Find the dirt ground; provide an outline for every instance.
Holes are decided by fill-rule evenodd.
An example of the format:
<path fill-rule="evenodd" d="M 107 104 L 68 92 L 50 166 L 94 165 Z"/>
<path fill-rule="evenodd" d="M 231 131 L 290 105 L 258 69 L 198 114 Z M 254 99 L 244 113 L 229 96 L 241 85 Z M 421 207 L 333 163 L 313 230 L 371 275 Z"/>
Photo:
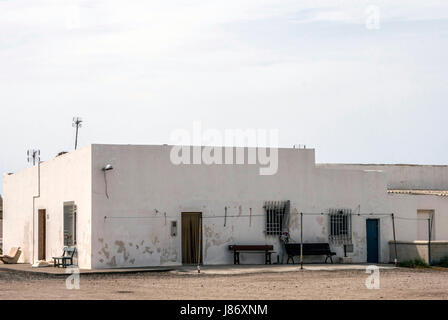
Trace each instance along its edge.
<path fill-rule="evenodd" d="M 366 289 L 365 282 L 368 275 L 362 271 L 311 271 L 307 270 L 293 272 L 235 275 L 181 275 L 168 272 L 162 273 L 151 273 L 95 275 L 80 275 L 80 289 L 66 290 L 65 277 L 23 274 L 4 270 L 0 271 L 0 300 L 7 299 L 375 299 L 448 299 L 448 271 L 440 269 L 401 269 L 380 270 L 380 289 Z"/>

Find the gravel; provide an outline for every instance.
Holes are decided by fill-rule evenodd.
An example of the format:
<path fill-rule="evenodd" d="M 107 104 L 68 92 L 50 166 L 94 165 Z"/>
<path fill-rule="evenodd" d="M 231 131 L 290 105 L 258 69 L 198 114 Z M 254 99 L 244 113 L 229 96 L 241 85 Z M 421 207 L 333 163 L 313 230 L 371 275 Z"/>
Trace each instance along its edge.
<path fill-rule="evenodd" d="M 237 275 L 182 275 L 170 273 L 150 273 L 98 275 L 80 275 L 80 290 L 66 288 L 66 277 L 56 277 L 41 275 L 19 273 L 10 271 L 0 271 L 0 300 L 7 299 L 375 299 L 448 299 L 448 269 L 437 268 L 425 269 L 412 269 L 401 268 L 380 271 L 380 289 L 366 289 L 365 282 L 369 275 L 362 271 L 300 271 L 280 273 L 272 273 Z"/>

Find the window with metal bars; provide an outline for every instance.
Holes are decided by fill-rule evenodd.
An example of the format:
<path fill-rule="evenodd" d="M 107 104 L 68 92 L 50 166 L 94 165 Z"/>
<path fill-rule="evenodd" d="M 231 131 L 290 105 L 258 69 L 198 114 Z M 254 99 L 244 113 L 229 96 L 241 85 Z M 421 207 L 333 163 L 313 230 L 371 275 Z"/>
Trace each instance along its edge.
<path fill-rule="evenodd" d="M 264 207 L 266 214 L 266 235 L 281 235 L 284 230 L 285 232 L 288 224 L 290 205 L 290 200 L 286 201 L 265 201 Z"/>
<path fill-rule="evenodd" d="M 330 242 L 340 244 L 350 244 L 352 241 L 352 228 L 351 219 L 352 213 L 351 209 L 329 209 L 329 228 L 330 232 L 329 237 Z"/>
<path fill-rule="evenodd" d="M 67 246 L 71 246 L 76 245 L 76 241 L 77 215 L 77 208 L 74 202 L 64 202 L 64 245 Z"/>

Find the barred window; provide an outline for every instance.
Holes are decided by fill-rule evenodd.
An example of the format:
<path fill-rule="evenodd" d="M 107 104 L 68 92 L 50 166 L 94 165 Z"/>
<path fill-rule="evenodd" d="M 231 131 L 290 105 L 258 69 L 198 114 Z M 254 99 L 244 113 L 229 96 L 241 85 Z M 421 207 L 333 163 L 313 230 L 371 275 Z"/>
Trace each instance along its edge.
<path fill-rule="evenodd" d="M 330 232 L 329 237 L 330 242 L 340 244 L 350 244 L 352 241 L 352 230 L 351 219 L 352 213 L 351 209 L 329 209 L 329 224 L 330 224 L 329 228 Z"/>
<path fill-rule="evenodd" d="M 77 219 L 77 208 L 74 202 L 64 202 L 64 246 L 71 246 L 76 245 L 76 239 Z"/>
<path fill-rule="evenodd" d="M 264 207 L 266 214 L 266 235 L 281 235 L 283 231 L 285 231 L 287 227 L 288 223 L 290 206 L 290 200 L 286 201 L 266 201 Z"/>

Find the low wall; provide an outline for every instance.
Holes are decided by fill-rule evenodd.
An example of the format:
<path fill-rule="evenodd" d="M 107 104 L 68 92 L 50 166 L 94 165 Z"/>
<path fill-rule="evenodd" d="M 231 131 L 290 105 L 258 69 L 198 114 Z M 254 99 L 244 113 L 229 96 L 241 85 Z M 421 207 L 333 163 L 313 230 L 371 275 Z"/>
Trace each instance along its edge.
<path fill-rule="evenodd" d="M 428 241 L 396 241 L 398 261 L 404 261 L 413 259 L 420 258 L 424 260 L 428 263 Z M 436 262 L 442 258 L 448 256 L 448 241 L 442 240 L 435 240 L 431 242 L 431 258 L 432 262 Z M 393 262 L 395 258 L 395 241 L 389 241 L 390 262 Z"/>

